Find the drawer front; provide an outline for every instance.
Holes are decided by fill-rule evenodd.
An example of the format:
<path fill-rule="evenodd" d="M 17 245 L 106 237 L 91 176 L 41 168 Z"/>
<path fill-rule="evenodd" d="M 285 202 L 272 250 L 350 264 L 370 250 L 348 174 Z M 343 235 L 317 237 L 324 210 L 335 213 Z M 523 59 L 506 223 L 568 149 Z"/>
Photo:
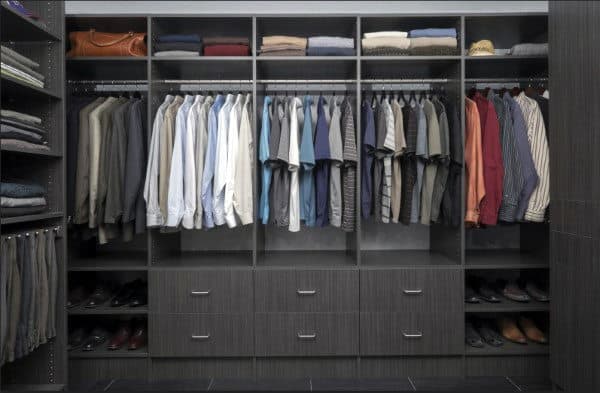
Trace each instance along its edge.
<path fill-rule="evenodd" d="M 289 271 L 256 271 L 256 312 L 347 312 L 358 311 L 359 279 L 358 272 L 350 270 L 293 270 Z"/>
<path fill-rule="evenodd" d="M 153 312 L 164 313 L 243 313 L 252 312 L 253 299 L 252 280 L 252 272 L 243 270 L 197 271 L 179 270 L 177 271 L 154 271 L 150 273 L 150 307 Z"/>
<path fill-rule="evenodd" d="M 349 356 L 358 354 L 358 313 L 258 313 L 256 317 L 256 350 L 257 356 Z"/>
<path fill-rule="evenodd" d="M 440 355 L 461 354 L 464 349 L 463 340 L 462 313 L 361 313 L 361 324 L 360 328 L 361 346 L 360 351 L 362 355 Z"/>
<path fill-rule="evenodd" d="M 251 314 L 238 314 L 234 315 L 216 314 L 151 314 L 150 319 L 150 356 L 195 357 L 253 356 L 253 320 Z"/>
<path fill-rule="evenodd" d="M 398 312 L 402 311 L 421 312 L 425 310 L 435 312 L 455 311 L 461 314 L 463 305 L 462 292 L 463 284 L 461 271 L 457 269 L 396 269 L 392 270 L 365 270 L 361 272 L 361 312 Z"/>

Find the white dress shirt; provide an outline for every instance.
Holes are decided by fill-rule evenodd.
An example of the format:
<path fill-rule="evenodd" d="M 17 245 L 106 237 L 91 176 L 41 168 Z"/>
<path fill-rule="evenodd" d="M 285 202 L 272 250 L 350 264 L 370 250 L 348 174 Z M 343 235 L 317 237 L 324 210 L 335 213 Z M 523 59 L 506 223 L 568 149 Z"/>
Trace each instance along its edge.
<path fill-rule="evenodd" d="M 290 232 L 296 232 L 300 231 L 300 205 L 299 182 L 299 167 L 300 163 L 298 137 L 299 134 L 298 109 L 302 107 L 302 101 L 296 96 L 292 101 L 292 106 L 290 110 L 290 127 L 289 152 L 288 169 L 290 173 L 289 213 L 289 226 L 288 228 Z"/>
<path fill-rule="evenodd" d="M 251 118 L 252 120 L 252 109 L 251 94 L 247 94 L 241 117 L 239 136 L 239 144 L 236 167 L 233 200 L 234 209 L 242 224 L 245 225 L 253 223 L 253 188 L 254 156 L 255 152 L 254 148 Z"/>
<path fill-rule="evenodd" d="M 186 132 L 184 136 L 184 154 L 183 158 L 184 168 L 183 180 L 184 188 L 184 211 L 182 221 L 182 226 L 186 229 L 194 229 L 194 215 L 197 207 L 196 202 L 197 202 L 196 193 L 197 191 L 196 178 L 195 144 L 198 125 L 198 113 L 204 97 L 200 95 L 196 95 L 193 103 L 188 110 L 186 121 Z"/>
<path fill-rule="evenodd" d="M 233 202 L 233 198 L 235 183 L 235 176 L 239 143 L 239 133 L 241 117 L 241 113 L 244 102 L 244 97 L 242 94 L 238 94 L 235 102 L 230 111 L 229 120 L 227 147 L 227 156 L 226 179 L 224 201 L 224 213 L 226 222 L 229 228 L 237 227 L 237 222 L 234 211 Z"/>
<path fill-rule="evenodd" d="M 227 176 L 227 163 L 228 159 L 227 154 L 228 136 L 230 112 L 233 105 L 234 95 L 228 94 L 224 104 L 219 112 L 218 117 L 217 139 L 215 159 L 215 167 L 213 185 L 213 218 L 216 225 L 221 225 L 225 224 L 225 210 L 224 206 L 225 188 Z"/>
<path fill-rule="evenodd" d="M 194 229 L 202 229 L 204 220 L 203 217 L 202 192 L 202 180 L 204 172 L 204 163 L 208 137 L 208 117 L 210 109 L 214 100 L 212 96 L 206 96 L 203 100 L 198 110 L 195 149 L 196 173 L 196 210 L 194 216 Z"/>

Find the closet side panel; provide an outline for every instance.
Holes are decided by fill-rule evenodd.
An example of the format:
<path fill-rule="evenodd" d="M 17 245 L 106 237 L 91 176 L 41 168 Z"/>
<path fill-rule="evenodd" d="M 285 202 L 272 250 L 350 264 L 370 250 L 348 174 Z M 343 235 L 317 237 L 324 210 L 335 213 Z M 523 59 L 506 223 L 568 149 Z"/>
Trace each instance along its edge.
<path fill-rule="evenodd" d="M 597 38 L 600 34 L 600 3 L 581 1 L 575 2 L 559 1 L 549 3 L 549 29 L 551 97 L 550 123 L 554 126 L 550 132 L 551 158 L 551 257 L 552 329 L 551 373 L 553 382 L 567 391 L 599 391 L 600 379 L 597 372 L 600 355 L 598 351 L 598 334 L 600 324 L 598 299 L 600 295 L 598 283 L 600 278 L 599 249 L 598 210 L 600 172 L 597 154 L 600 148 L 597 125 L 600 121 L 600 98 L 594 89 L 600 82 L 597 66 L 600 61 L 600 43 Z"/>

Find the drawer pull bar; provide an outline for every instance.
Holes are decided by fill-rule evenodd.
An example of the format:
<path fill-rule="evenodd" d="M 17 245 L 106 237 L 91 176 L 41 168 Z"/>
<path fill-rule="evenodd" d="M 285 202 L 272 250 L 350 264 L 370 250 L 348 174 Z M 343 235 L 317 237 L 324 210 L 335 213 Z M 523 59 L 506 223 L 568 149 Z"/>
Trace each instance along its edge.
<path fill-rule="evenodd" d="M 317 335 L 315 334 L 317 333 L 307 334 L 297 333 L 297 335 L 298 339 L 303 340 L 315 340 Z"/>
<path fill-rule="evenodd" d="M 410 334 L 403 332 L 402 331 L 402 335 L 406 338 L 409 339 L 413 339 L 422 338 L 423 336 L 424 335 L 420 332 L 414 334 Z"/>
<path fill-rule="evenodd" d="M 206 296 L 210 295 L 211 290 L 207 290 L 205 291 L 191 291 L 191 295 L 194 296 Z"/>
<path fill-rule="evenodd" d="M 298 288 L 297 293 L 300 296 L 311 296 L 316 294 L 316 290 L 299 290 Z"/>
<path fill-rule="evenodd" d="M 422 294 L 423 290 L 422 289 L 408 290 L 410 289 L 405 289 L 403 290 L 404 294 L 411 295 L 417 295 Z"/>
<path fill-rule="evenodd" d="M 208 335 L 193 335 L 190 337 L 194 340 L 208 340 L 210 338 L 210 334 L 206 334 Z"/>

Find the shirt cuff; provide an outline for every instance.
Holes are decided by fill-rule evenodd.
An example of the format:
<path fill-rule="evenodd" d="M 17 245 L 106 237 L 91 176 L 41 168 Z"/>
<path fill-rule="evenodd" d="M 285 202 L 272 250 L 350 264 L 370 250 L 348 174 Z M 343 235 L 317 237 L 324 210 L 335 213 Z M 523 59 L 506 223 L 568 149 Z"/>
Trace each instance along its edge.
<path fill-rule="evenodd" d="M 545 218 L 545 209 L 541 210 L 530 210 L 526 211 L 524 218 L 524 220 L 528 221 L 537 222 L 543 222 Z"/>

